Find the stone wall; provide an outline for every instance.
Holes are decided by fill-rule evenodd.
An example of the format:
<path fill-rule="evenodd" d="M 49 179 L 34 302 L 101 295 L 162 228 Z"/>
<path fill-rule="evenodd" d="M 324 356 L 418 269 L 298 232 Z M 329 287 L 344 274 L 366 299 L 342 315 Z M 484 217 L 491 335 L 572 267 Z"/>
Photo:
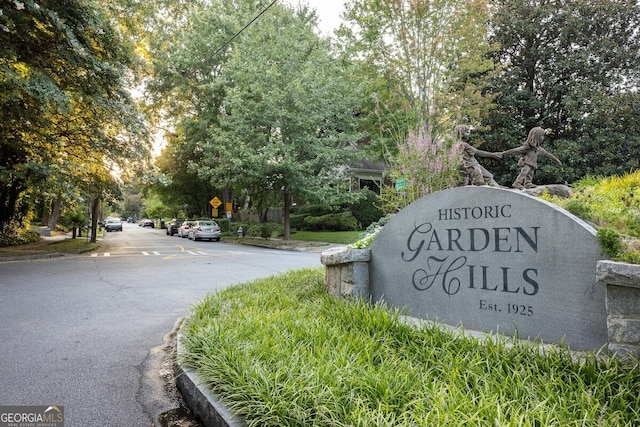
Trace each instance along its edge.
<path fill-rule="evenodd" d="M 330 250 L 324 251 L 321 255 L 321 262 L 326 266 L 325 271 L 325 286 L 329 294 L 344 297 L 357 297 L 369 300 L 369 273 L 370 249 L 360 249 L 342 248 L 338 247 Z"/>
<path fill-rule="evenodd" d="M 613 353 L 621 355 L 629 354 L 640 358 L 640 265 L 629 264 L 609 261 L 599 261 L 597 265 L 596 279 L 606 286 L 606 299 L 608 338 L 608 349 Z"/>

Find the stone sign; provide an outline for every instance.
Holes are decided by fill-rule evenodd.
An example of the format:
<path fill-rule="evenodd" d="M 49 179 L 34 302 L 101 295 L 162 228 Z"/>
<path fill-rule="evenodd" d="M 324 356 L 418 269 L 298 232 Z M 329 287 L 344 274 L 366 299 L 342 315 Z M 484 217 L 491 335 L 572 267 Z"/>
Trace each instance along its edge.
<path fill-rule="evenodd" d="M 550 343 L 563 343 L 575 349 L 598 349 L 607 344 L 607 317 L 605 303 L 605 287 L 597 283 L 595 275 L 597 261 L 601 258 L 599 245 L 593 228 L 566 211 L 541 199 L 517 191 L 490 187 L 459 187 L 429 195 L 412 203 L 386 224 L 371 246 L 371 260 L 369 266 L 369 287 L 373 301 L 383 300 L 392 307 L 406 308 L 410 316 L 437 321 L 471 330 L 500 333 Z"/>

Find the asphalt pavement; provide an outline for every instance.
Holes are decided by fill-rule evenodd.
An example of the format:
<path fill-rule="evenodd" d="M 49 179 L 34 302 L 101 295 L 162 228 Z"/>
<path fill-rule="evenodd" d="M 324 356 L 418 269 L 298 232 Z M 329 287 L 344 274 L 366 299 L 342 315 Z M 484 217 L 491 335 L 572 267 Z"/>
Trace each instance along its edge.
<path fill-rule="evenodd" d="M 319 253 L 322 249 L 287 251 L 221 242 L 195 242 L 165 235 L 164 230 L 140 228 L 127 223 L 124 232 L 105 233 L 103 245 L 97 252 L 50 257 L 0 257 L 0 338 L 2 353 L 0 364 L 0 405 L 64 405 L 66 427 L 178 425 L 186 426 L 180 399 L 173 386 L 171 360 L 175 347 L 173 331 L 192 305 L 210 293 L 233 285 L 295 269 L 321 266 Z"/>

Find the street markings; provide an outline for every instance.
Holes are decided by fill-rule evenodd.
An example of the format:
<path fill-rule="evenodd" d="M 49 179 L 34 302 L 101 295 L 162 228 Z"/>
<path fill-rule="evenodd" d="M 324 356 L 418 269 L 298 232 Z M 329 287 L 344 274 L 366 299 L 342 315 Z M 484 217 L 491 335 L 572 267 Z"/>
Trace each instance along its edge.
<path fill-rule="evenodd" d="M 131 251 L 115 252 L 93 253 L 89 255 L 91 258 L 103 257 L 134 256 L 142 256 L 146 257 L 155 256 L 163 256 L 171 258 L 178 258 L 186 256 L 214 256 L 237 255 L 248 255 L 252 252 L 228 250 L 227 251 L 215 250 L 210 252 L 199 250 L 188 250 L 180 246 L 180 252 L 176 252 L 172 251 L 163 253 L 159 251 Z"/>

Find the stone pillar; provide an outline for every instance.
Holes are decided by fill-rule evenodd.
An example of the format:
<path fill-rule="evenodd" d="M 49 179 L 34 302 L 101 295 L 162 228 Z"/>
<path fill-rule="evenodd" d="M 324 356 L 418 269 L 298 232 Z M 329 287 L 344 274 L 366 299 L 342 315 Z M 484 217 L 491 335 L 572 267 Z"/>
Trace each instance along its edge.
<path fill-rule="evenodd" d="M 371 256 L 369 249 L 354 249 L 343 247 L 339 247 L 322 252 L 321 257 L 322 264 L 325 265 L 325 286 L 330 294 L 342 297 L 347 296 L 361 298 L 368 300 L 370 296 L 369 285 L 369 263 Z"/>
<path fill-rule="evenodd" d="M 629 354 L 640 358 L 640 265 L 608 261 L 598 261 L 597 266 L 596 279 L 606 285 L 607 324 L 609 341 L 608 345 L 609 351 L 619 355 Z"/>

